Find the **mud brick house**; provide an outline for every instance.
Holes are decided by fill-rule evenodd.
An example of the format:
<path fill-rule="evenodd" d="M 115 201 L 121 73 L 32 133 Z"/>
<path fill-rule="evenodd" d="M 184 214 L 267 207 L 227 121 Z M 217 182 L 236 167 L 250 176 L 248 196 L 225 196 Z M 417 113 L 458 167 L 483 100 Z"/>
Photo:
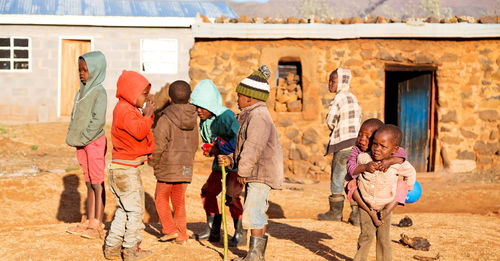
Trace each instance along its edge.
<path fill-rule="evenodd" d="M 152 92 L 156 92 L 168 82 L 179 79 L 189 80 L 188 71 L 189 51 L 194 41 L 191 31 L 197 13 L 213 18 L 218 16 L 235 17 L 237 16 L 224 1 L 207 0 L 172 1 L 98 0 L 93 1 L 75 0 L 1 0 L 0 5 L 0 97 L 0 122 L 28 122 L 67 121 L 72 109 L 74 95 L 79 87 L 77 60 L 80 55 L 88 51 L 99 50 L 105 54 L 107 61 L 107 75 L 103 85 L 107 89 L 108 99 L 108 116 L 112 116 L 112 109 L 117 101 L 115 97 L 116 82 L 122 70 L 135 70 L 144 74 L 152 82 Z"/>
<path fill-rule="evenodd" d="M 323 156 L 330 132 L 324 123 L 329 103 L 335 95 L 328 93 L 328 74 L 339 66 L 350 68 L 353 75 L 351 90 L 357 97 L 363 110 L 364 119 L 375 117 L 401 127 L 404 134 L 403 144 L 409 155 L 409 159 L 419 171 L 431 171 L 447 168 L 456 172 L 498 167 L 500 148 L 500 24 L 460 23 L 425 23 L 417 21 L 402 23 L 387 23 L 325 24 L 320 23 L 298 24 L 272 24 L 260 19 L 262 23 L 245 23 L 220 19 L 218 23 L 198 23 L 193 26 L 194 45 L 190 53 L 191 58 L 189 74 L 193 85 L 205 78 L 211 78 L 219 88 L 228 107 L 237 111 L 235 88 L 239 81 L 263 64 L 268 65 L 272 73 L 270 80 L 271 92 L 267 105 L 279 130 L 284 151 L 285 171 L 290 175 L 305 175 L 312 178 L 330 174 L 330 159 Z"/>

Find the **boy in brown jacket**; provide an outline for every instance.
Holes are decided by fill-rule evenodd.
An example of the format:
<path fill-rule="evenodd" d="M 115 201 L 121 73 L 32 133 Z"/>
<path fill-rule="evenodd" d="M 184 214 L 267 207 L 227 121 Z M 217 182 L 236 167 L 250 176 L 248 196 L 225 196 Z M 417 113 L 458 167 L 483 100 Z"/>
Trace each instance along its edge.
<path fill-rule="evenodd" d="M 155 203 L 162 227 L 162 231 L 163 235 L 159 241 L 167 241 L 175 239 L 176 243 L 183 244 L 187 242 L 188 237 L 186 229 L 185 191 L 192 178 L 194 156 L 198 146 L 198 135 L 196 107 L 188 103 L 191 92 L 189 84 L 184 81 L 175 81 L 170 85 L 169 92 L 169 97 L 170 105 L 165 108 L 162 112 L 153 133 L 155 138 L 155 150 L 149 163 L 154 169 L 154 174 L 157 178 L 157 182 L 155 194 Z M 173 217 L 170 207 L 170 201 L 172 202 L 173 212 Z"/>
<path fill-rule="evenodd" d="M 246 187 L 245 201 L 242 218 L 243 228 L 251 231 L 249 250 L 245 258 L 236 260 L 264 260 L 266 246 L 268 238 L 265 234 L 267 223 L 266 212 L 268 208 L 268 197 L 270 189 L 281 189 L 283 178 L 283 159 L 281 146 L 276 128 L 265 103 L 269 95 L 270 86 L 267 82 L 271 71 L 263 64 L 257 71 L 241 81 L 235 90 L 238 94 L 238 105 L 241 111 L 238 117 L 240 125 L 236 143 L 236 149 L 233 154 L 218 156 L 219 164 L 234 166 L 238 167 L 238 181 Z"/>

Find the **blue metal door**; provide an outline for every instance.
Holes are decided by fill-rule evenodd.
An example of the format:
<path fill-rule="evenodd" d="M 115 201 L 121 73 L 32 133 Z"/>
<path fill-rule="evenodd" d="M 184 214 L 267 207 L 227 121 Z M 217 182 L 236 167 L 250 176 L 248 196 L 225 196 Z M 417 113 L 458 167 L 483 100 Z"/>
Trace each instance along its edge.
<path fill-rule="evenodd" d="M 414 166 L 417 171 L 427 171 L 427 166 L 429 155 L 429 116 L 430 106 L 431 74 L 427 73 L 420 73 L 411 78 L 398 83 L 399 112 L 398 117 L 398 125 L 401 129 L 403 133 L 402 147 L 407 151 L 408 157 L 408 161 Z"/>

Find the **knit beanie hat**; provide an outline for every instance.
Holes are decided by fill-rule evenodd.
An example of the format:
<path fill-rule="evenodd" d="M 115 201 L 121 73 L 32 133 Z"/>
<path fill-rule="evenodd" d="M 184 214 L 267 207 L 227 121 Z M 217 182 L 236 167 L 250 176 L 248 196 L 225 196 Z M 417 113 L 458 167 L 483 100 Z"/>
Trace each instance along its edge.
<path fill-rule="evenodd" d="M 265 65 L 261 65 L 259 69 L 241 81 L 236 88 L 236 92 L 244 95 L 250 97 L 263 101 L 266 101 L 269 95 L 270 87 L 267 80 L 270 76 L 270 69 Z"/>

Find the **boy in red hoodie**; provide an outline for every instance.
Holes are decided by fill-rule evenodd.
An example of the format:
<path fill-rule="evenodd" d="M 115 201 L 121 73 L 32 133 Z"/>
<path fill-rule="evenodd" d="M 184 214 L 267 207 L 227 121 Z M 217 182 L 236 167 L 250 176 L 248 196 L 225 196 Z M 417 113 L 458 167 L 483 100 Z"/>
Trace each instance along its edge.
<path fill-rule="evenodd" d="M 154 141 L 151 129 L 153 122 L 155 106 L 148 98 L 151 85 L 147 79 L 137 72 L 124 70 L 118 80 L 116 96 L 119 100 L 114 109 L 111 135 L 113 144 L 112 161 L 110 165 L 108 178 L 112 193 L 114 194 L 118 204 L 105 244 L 104 255 L 106 259 L 119 259 L 123 250 L 123 260 L 141 260 L 151 255 L 152 251 L 140 249 L 141 233 L 144 228 L 143 220 L 144 210 L 144 189 L 140 175 L 143 165 L 147 161 L 154 149 Z"/>

